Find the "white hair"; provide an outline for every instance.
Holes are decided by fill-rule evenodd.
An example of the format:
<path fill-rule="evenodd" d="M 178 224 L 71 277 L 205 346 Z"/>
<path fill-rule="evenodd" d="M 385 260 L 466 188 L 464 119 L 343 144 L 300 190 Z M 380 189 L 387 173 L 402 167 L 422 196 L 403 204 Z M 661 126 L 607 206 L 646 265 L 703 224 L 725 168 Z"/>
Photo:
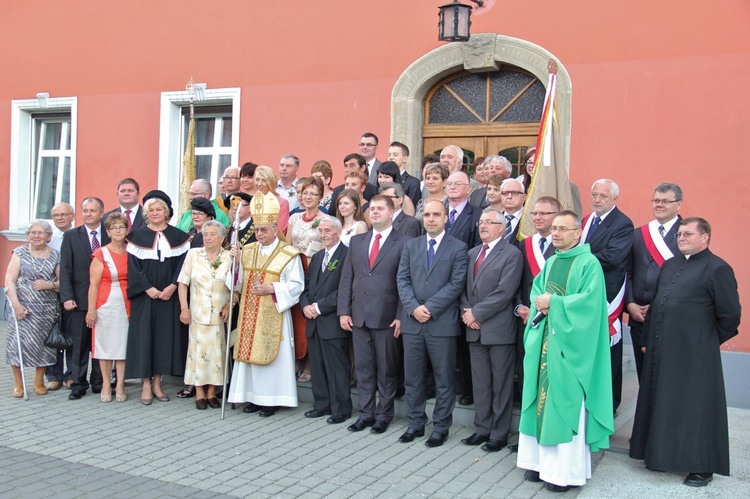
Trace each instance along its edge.
<path fill-rule="evenodd" d="M 604 178 L 595 181 L 591 187 L 592 191 L 597 184 L 609 184 L 612 195 L 615 197 L 619 196 L 619 187 L 613 180 Z"/>
<path fill-rule="evenodd" d="M 522 192 L 525 194 L 525 188 L 522 182 L 514 178 L 507 178 L 502 181 L 500 186 L 501 190 L 503 186 L 511 182 L 516 182 L 520 187 Z"/>

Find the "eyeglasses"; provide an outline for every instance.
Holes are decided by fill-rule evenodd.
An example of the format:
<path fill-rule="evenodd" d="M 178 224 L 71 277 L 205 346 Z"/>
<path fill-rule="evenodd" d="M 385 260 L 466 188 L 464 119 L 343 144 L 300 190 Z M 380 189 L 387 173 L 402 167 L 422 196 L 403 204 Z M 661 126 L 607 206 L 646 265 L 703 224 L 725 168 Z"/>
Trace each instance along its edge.
<path fill-rule="evenodd" d="M 682 201 L 680 200 L 674 200 L 656 199 L 652 199 L 651 202 L 656 205 L 663 205 L 665 206 L 678 202 Z"/>
<path fill-rule="evenodd" d="M 370 143 L 359 143 L 359 147 L 376 147 L 377 145 L 378 144 Z"/>
<path fill-rule="evenodd" d="M 549 228 L 551 233 L 555 233 L 559 232 L 562 233 L 570 231 L 579 230 L 579 228 L 570 228 L 553 226 Z"/>
<path fill-rule="evenodd" d="M 689 238 L 699 234 L 701 235 L 705 233 L 702 232 L 677 232 L 675 235 L 675 239 L 684 238 Z"/>
<path fill-rule="evenodd" d="M 319 197 L 320 195 L 320 194 L 316 192 L 305 191 L 301 193 L 301 197 Z"/>
<path fill-rule="evenodd" d="M 241 177 L 237 176 L 224 176 L 224 179 L 227 180 L 237 180 Z"/>
<path fill-rule="evenodd" d="M 476 226 L 479 227 L 483 226 L 484 225 L 505 225 L 501 222 L 499 222 L 487 221 L 480 220 L 476 222 Z"/>
<path fill-rule="evenodd" d="M 535 216 L 540 216 L 555 215 L 559 212 L 550 212 L 537 211 L 533 212 L 530 212 L 530 215 Z"/>
<path fill-rule="evenodd" d="M 446 182 L 445 185 L 447 187 L 451 187 L 455 186 L 457 187 L 464 186 L 468 186 L 469 184 L 461 182 Z"/>
<path fill-rule="evenodd" d="M 115 225 L 109 227 L 108 230 L 113 231 L 120 231 L 125 230 L 128 228 L 124 225 Z"/>
<path fill-rule="evenodd" d="M 191 213 L 191 217 L 200 217 L 207 216 L 207 214 L 203 212 L 199 211 L 192 211 Z"/>
<path fill-rule="evenodd" d="M 523 193 L 525 192 L 520 191 L 501 191 L 501 196 L 510 197 L 519 195 L 518 196 L 525 194 Z"/>

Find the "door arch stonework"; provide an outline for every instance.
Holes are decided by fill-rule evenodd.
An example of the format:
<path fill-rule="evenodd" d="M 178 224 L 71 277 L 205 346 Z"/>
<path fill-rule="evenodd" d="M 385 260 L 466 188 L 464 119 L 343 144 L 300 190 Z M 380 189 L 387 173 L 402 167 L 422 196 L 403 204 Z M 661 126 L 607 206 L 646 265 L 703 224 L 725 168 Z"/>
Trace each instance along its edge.
<path fill-rule="evenodd" d="M 551 58 L 558 66 L 557 80 L 556 115 L 563 151 L 562 155 L 565 168 L 569 173 L 571 126 L 571 108 L 572 86 L 567 70 L 556 57 L 544 48 L 525 40 L 491 33 L 475 34 L 465 43 L 450 43 L 434 49 L 413 62 L 399 77 L 392 92 L 391 111 L 391 139 L 401 141 L 409 146 L 415 159 L 410 162 L 410 170 L 416 174 L 423 154 L 421 133 L 424 125 L 424 102 L 429 91 L 443 78 L 458 71 L 483 72 L 499 69 L 498 63 L 509 64 L 527 70 L 544 84 L 548 81 L 548 63 Z"/>

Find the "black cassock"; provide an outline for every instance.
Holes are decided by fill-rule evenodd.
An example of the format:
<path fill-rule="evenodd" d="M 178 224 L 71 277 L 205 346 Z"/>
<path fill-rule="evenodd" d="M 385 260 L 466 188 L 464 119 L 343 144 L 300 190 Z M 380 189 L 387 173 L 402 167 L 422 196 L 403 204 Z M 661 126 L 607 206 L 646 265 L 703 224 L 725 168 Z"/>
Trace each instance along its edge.
<path fill-rule="evenodd" d="M 183 376 L 185 367 L 188 337 L 187 328 L 179 320 L 180 308 L 177 290 L 168 301 L 151 299 L 145 292 L 152 287 L 162 290 L 171 284 L 176 284 L 186 254 L 190 247 L 189 234 L 169 225 L 162 233 L 168 244 L 157 245 L 158 233 L 145 226 L 128 235 L 128 282 L 127 293 L 131 303 L 131 311 L 127 347 L 126 378 L 147 378 L 157 374 Z"/>
<path fill-rule="evenodd" d="M 730 266 L 707 249 L 686 258 L 680 254 L 665 262 L 662 268 L 654 300 L 648 313 L 648 335 L 642 376 L 630 446 L 630 457 L 644 460 L 649 468 L 662 471 L 729 474 L 729 449 L 726 401 L 720 352 L 720 344 L 736 335 L 740 319 L 740 306 L 736 279 Z"/>

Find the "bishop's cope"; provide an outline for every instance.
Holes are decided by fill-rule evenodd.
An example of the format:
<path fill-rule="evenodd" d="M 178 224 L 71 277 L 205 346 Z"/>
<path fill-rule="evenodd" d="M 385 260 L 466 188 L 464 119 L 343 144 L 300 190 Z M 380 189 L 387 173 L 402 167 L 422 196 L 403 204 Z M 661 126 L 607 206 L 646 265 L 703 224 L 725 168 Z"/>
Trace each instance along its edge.
<path fill-rule="evenodd" d="M 232 403 L 250 402 L 243 412 L 248 413 L 260 412 L 263 417 L 272 416 L 281 406 L 296 407 L 298 403 L 295 372 L 294 349 L 291 308 L 297 303 L 304 288 L 304 273 L 298 250 L 279 238 L 277 224 L 280 208 L 276 197 L 271 193 L 264 195 L 257 194 L 252 198 L 253 217 L 257 241 L 241 247 L 240 270 L 241 296 L 236 340 L 234 344 L 234 365 L 228 399 Z"/>

